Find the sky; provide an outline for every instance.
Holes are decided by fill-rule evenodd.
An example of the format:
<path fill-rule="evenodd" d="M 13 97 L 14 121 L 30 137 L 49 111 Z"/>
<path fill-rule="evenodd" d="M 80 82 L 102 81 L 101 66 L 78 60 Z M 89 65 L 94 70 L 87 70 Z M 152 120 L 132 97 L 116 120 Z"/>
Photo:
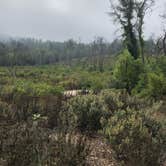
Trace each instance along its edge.
<path fill-rule="evenodd" d="M 72 38 L 76 40 L 80 40 L 84 42 L 89 42 L 93 40 L 97 36 L 103 36 L 106 40 L 111 41 L 116 38 L 120 36 L 119 25 L 114 23 L 107 13 L 110 12 L 110 5 L 109 0 L 0 0 L 0 34 L 8 35 L 14 37 L 33 37 L 38 39 L 59 41 L 63 41 Z M 157 36 L 162 33 L 163 25 L 161 20 L 159 16 L 164 10 L 164 6 L 165 0 L 156 0 L 156 4 L 153 8 L 153 13 L 151 10 L 146 17 L 145 32 L 145 37 L 153 36 Z"/>

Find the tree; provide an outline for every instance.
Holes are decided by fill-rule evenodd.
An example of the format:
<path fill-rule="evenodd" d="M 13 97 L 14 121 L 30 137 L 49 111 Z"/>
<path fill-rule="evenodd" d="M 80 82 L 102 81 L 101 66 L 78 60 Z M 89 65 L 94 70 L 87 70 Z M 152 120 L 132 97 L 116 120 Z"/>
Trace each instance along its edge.
<path fill-rule="evenodd" d="M 164 25 L 164 31 L 163 29 L 164 33 L 164 34 L 160 39 L 162 43 L 162 49 L 165 56 L 166 56 L 166 28 Z M 165 13 L 161 16 L 163 20 L 166 24 L 166 13 Z"/>
<path fill-rule="evenodd" d="M 147 11 L 149 10 L 147 9 L 150 9 L 154 3 L 154 0 L 143 0 L 139 1 L 136 1 L 136 9 L 138 21 L 137 24 L 138 37 L 139 39 L 140 53 L 142 58 L 143 64 L 145 60 L 144 55 L 144 46 L 143 31 L 144 19 Z"/>
<path fill-rule="evenodd" d="M 156 46 L 156 42 L 153 35 L 152 35 L 149 37 L 150 38 L 145 41 L 144 42 L 144 51 L 148 56 L 152 56 L 157 54 Z"/>
<path fill-rule="evenodd" d="M 166 57 L 166 28 L 164 25 L 163 28 L 164 26 L 163 31 L 163 35 L 159 37 L 156 43 L 156 46 L 158 54 L 159 54 L 163 53 Z M 165 23 L 166 23 L 166 15 L 164 12 L 164 14 L 160 16 Z"/>
<path fill-rule="evenodd" d="M 96 40 L 97 47 L 98 61 L 98 67 L 100 72 L 102 72 L 104 69 L 104 58 L 106 47 L 106 43 L 103 37 L 97 37 Z"/>
<path fill-rule="evenodd" d="M 116 21 L 120 23 L 122 27 L 123 31 L 123 35 L 125 38 L 125 42 L 127 46 L 127 48 L 131 55 L 136 59 L 139 57 L 139 53 L 141 54 L 142 60 L 144 64 L 144 46 L 143 31 L 144 19 L 147 12 L 152 6 L 154 4 L 154 0 L 119 0 L 116 2 L 112 0 L 110 0 L 112 9 L 114 11 L 109 14 L 114 17 Z M 137 32 L 138 34 L 138 40 L 137 37 Z"/>
<path fill-rule="evenodd" d="M 71 55 L 72 57 L 71 53 L 75 46 L 75 41 L 73 39 L 69 39 L 69 40 L 65 42 L 65 49 L 66 53 L 67 63 L 68 65 L 72 64 L 70 63 L 71 61 Z"/>
<path fill-rule="evenodd" d="M 120 53 L 123 49 L 123 41 L 119 39 L 114 39 L 113 42 L 108 46 L 111 48 L 109 48 L 111 55 L 115 55 Z"/>
<path fill-rule="evenodd" d="M 132 57 L 128 51 L 124 51 L 120 56 L 120 57 L 115 65 L 115 67 L 113 71 L 113 83 L 112 81 L 113 88 L 122 89 L 126 89 L 128 93 L 131 93 L 132 89 L 136 86 L 139 80 L 140 75 L 144 72 L 144 66 L 139 59 L 137 60 L 136 60 Z"/>
<path fill-rule="evenodd" d="M 91 58 L 91 63 L 93 70 L 96 70 L 97 66 L 97 56 L 98 52 L 97 48 L 98 48 L 96 41 L 97 40 L 95 40 L 91 43 L 90 48 L 91 54 L 90 52 Z"/>
<path fill-rule="evenodd" d="M 139 50 L 137 38 L 136 36 L 135 25 L 136 19 L 135 21 L 136 16 L 135 9 L 135 1 L 133 0 L 118 0 L 117 2 L 112 0 L 110 0 L 111 6 L 111 7 L 113 11 L 109 13 L 109 15 L 114 17 L 115 21 L 121 24 L 123 31 L 123 35 L 125 38 L 125 43 L 127 47 L 128 50 L 132 56 L 136 59 L 139 57 Z"/>

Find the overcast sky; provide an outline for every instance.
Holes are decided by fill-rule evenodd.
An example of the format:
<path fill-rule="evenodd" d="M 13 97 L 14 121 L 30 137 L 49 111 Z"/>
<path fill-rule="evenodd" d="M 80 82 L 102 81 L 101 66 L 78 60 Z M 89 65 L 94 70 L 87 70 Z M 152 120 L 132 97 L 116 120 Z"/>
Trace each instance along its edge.
<path fill-rule="evenodd" d="M 96 36 L 102 36 L 110 41 L 119 35 L 116 31 L 119 25 L 115 25 L 107 14 L 110 10 L 109 0 L 0 0 L 0 34 L 5 34 L 10 35 L 16 37 L 33 37 L 48 40 L 63 41 L 72 38 L 78 40 L 80 39 L 85 42 L 90 41 Z M 153 34 L 158 35 L 162 32 L 162 25 L 159 16 L 164 9 L 163 8 L 165 0 L 156 0 L 153 13 L 149 13 L 146 19 L 145 32 L 145 36 L 147 37 Z"/>

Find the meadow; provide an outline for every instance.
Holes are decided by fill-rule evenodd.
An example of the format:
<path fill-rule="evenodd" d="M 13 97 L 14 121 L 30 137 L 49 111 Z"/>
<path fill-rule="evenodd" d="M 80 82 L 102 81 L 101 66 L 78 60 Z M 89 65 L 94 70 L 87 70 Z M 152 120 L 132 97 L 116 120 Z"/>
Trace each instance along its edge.
<path fill-rule="evenodd" d="M 150 57 L 143 65 L 140 59 L 134 60 L 127 51 L 123 51 L 122 54 L 112 58 L 106 58 L 103 71 L 92 69 L 87 60 L 73 62 L 72 65 L 58 64 L 35 66 L 22 66 L 0 67 L 0 107 L 1 111 L 0 118 L 0 164 L 3 165 L 59 165 L 73 165 L 71 166 L 80 165 L 123 165 L 140 166 L 161 165 L 165 159 L 165 135 L 166 81 L 166 58 L 163 56 L 157 57 Z M 77 90 L 81 92 L 73 96 L 64 95 L 66 91 Z"/>

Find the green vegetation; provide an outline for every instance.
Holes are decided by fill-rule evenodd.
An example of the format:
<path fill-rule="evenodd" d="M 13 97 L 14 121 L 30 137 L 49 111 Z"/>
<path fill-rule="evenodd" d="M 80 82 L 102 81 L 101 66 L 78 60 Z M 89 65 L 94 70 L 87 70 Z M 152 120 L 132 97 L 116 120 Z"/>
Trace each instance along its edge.
<path fill-rule="evenodd" d="M 159 105 L 155 102 L 155 106 L 148 108 L 144 102 L 143 108 L 138 108 L 141 106 L 130 107 L 121 109 L 114 113 L 114 115 L 109 118 L 104 125 L 103 131 L 116 153 L 118 159 L 122 161 L 122 165 L 148 166 L 153 165 L 160 165 L 159 162 L 162 153 L 165 147 L 163 146 L 165 142 L 164 141 L 165 133 L 163 132 L 163 128 L 162 123 L 155 120 L 153 115 L 158 109 L 156 105 Z M 140 105 L 140 102 L 136 103 L 135 101 L 135 105 Z"/>
<path fill-rule="evenodd" d="M 115 88 L 121 88 L 128 89 L 126 90 L 130 93 L 131 91 L 137 84 L 138 83 L 140 74 L 144 73 L 144 66 L 141 62 L 140 59 L 135 60 L 128 52 L 129 51 L 124 51 L 124 52 L 120 57 L 113 71 L 114 83 Z"/>
<path fill-rule="evenodd" d="M 166 162 L 166 55 L 166 34 L 157 41 L 150 39 L 144 42 L 143 35 L 143 31 L 144 19 L 147 12 L 154 5 L 154 0 L 118 0 L 116 1 L 110 1 L 112 10 L 110 14 L 121 27 L 123 32 L 121 40 L 115 40 L 111 43 L 108 43 L 101 37 L 96 38 L 93 42 L 88 44 L 78 43 L 72 40 L 64 42 L 45 42 L 28 39 L 11 40 L 0 43 L 0 150 L 0 165 L 5 166 L 89 166 L 99 165 L 104 166 L 112 165 L 116 166 L 164 166 Z M 110 158 L 114 161 L 105 165 L 105 158 Z M 102 156 L 102 163 L 98 162 L 100 156 Z M 107 148 L 101 148 L 105 142 Z M 112 154 L 106 155 L 108 151 Z M 164 14 L 163 19 L 166 18 Z"/>
<path fill-rule="evenodd" d="M 82 131 L 97 131 L 102 128 L 101 127 L 100 119 L 105 116 L 108 112 L 107 108 L 104 102 L 101 97 L 97 97 L 96 95 L 90 95 L 86 96 L 82 96 L 76 97 L 68 101 L 67 105 L 68 109 L 67 110 L 73 114 L 76 120 L 77 128 Z"/>
<path fill-rule="evenodd" d="M 9 165 L 25 165 L 38 164 L 43 165 L 56 163 L 62 165 L 86 165 L 88 156 L 91 150 L 85 137 L 86 134 L 91 135 L 99 133 L 104 136 L 111 146 L 115 153 L 115 158 L 123 165 L 147 166 L 152 165 L 158 166 L 164 159 L 166 141 L 165 124 L 165 98 L 166 92 L 165 61 L 165 57 L 150 58 L 144 65 L 140 59 L 135 60 L 127 51 L 125 51 L 116 58 L 109 58 L 104 65 L 104 72 L 92 71 L 84 67 L 84 63 L 79 62 L 72 66 L 58 65 L 52 65 L 35 67 L 27 66 L 10 68 L 6 67 L 0 67 L 0 73 L 1 77 L 0 81 L 1 85 L 0 96 L 0 108 L 1 112 L 0 117 L 1 121 L 0 134 L 0 147 L 1 151 L 0 156 L 0 162 Z M 65 92 L 69 90 L 80 91 L 74 96 L 65 96 Z M 116 63 L 108 68 L 108 62 L 110 65 L 112 60 Z M 13 69 L 16 75 L 10 76 Z M 73 137 L 78 134 L 77 138 Z"/>

